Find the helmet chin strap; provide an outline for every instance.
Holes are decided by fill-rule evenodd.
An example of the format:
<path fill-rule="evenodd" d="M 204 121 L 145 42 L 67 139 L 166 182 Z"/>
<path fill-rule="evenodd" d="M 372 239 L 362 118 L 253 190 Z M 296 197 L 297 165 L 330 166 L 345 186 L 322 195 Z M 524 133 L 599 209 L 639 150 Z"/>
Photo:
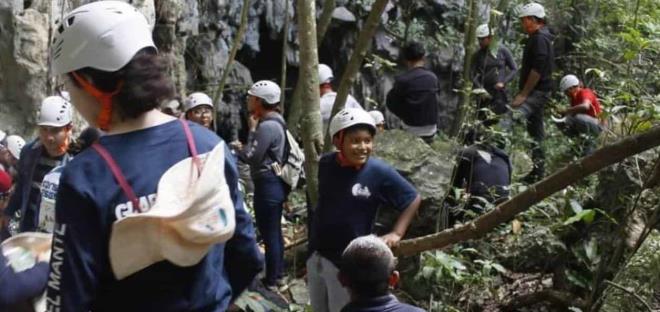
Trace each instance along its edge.
<path fill-rule="evenodd" d="M 100 90 L 95 87 L 89 82 L 75 72 L 72 72 L 74 79 L 81 85 L 83 89 L 99 101 L 101 105 L 101 110 L 97 118 L 97 123 L 99 128 L 104 131 L 108 131 L 111 122 L 112 116 L 112 98 L 116 95 L 121 91 L 123 85 L 123 81 L 119 81 L 116 90 L 111 92 L 104 92 Z"/>

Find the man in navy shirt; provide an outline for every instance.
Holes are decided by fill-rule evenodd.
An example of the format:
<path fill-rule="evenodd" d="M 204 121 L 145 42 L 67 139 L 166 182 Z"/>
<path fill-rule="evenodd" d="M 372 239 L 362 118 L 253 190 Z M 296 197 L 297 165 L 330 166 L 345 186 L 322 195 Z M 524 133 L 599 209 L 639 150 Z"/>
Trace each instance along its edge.
<path fill-rule="evenodd" d="M 370 235 L 356 238 L 347 246 L 342 255 L 339 278 L 342 285 L 350 290 L 351 301 L 340 312 L 419 312 L 423 310 L 410 305 L 401 303 L 388 290 L 399 282 L 399 272 L 395 271 L 396 261 L 389 247 L 378 237 Z"/>
<path fill-rule="evenodd" d="M 384 204 L 402 212 L 391 232 L 380 238 L 389 246 L 396 245 L 404 235 L 419 206 L 421 199 L 414 187 L 390 166 L 381 160 L 369 157 L 373 147 L 373 137 L 376 131 L 373 118 L 364 110 L 352 108 L 345 108 L 334 117 L 329 127 L 333 142 L 339 151 L 322 156 L 319 165 L 319 202 L 311 217 L 309 239 L 310 257 L 307 262 L 308 281 L 311 303 L 314 311 L 327 311 L 338 312 L 349 300 L 349 295 L 346 289 L 342 287 L 337 278 L 342 253 L 348 244 L 354 239 L 371 233 L 377 209 Z"/>
<path fill-rule="evenodd" d="M 545 25 L 546 14 L 542 5 L 535 3 L 530 3 L 522 7 L 519 15 L 524 32 L 529 36 L 523 52 L 521 75 L 519 83 L 519 92 L 512 103 L 512 107 L 517 108 L 526 119 L 527 131 L 533 140 L 532 148 L 533 170 L 523 179 L 529 183 L 535 182 L 544 176 L 545 153 L 542 145 L 544 138 L 543 114 L 545 105 L 549 100 L 553 85 L 551 77 L 554 69 L 554 59 L 553 36 Z"/>

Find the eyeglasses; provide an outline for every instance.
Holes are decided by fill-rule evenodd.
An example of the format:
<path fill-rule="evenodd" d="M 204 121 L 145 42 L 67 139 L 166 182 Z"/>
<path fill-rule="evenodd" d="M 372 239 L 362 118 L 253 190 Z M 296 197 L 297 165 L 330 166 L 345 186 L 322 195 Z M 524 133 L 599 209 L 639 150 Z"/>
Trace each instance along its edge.
<path fill-rule="evenodd" d="M 209 115 L 210 115 L 213 113 L 213 109 L 206 107 L 198 107 L 191 110 L 191 113 L 196 116 Z"/>

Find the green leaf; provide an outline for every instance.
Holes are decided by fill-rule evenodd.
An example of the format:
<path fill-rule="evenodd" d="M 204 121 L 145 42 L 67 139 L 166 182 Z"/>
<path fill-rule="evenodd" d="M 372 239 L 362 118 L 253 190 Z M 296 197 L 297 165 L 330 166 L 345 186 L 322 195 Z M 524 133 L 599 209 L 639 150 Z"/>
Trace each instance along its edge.
<path fill-rule="evenodd" d="M 492 263 L 492 268 L 493 268 L 500 273 L 504 274 L 505 273 L 508 271 L 501 265 L 497 263 Z"/>
<path fill-rule="evenodd" d="M 596 211 L 591 209 L 587 209 L 580 212 L 564 221 L 563 225 L 568 225 L 581 221 L 583 221 L 588 224 L 592 222 L 595 216 Z"/>

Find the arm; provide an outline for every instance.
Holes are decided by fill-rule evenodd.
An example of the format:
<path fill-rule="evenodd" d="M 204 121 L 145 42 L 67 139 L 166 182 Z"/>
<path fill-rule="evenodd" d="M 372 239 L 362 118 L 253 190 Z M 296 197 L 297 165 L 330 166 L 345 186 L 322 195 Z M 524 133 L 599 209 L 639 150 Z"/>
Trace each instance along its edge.
<path fill-rule="evenodd" d="M 513 107 L 517 107 L 523 104 L 523 103 L 527 98 L 537 84 L 540 80 L 541 76 L 535 69 L 532 69 L 529 74 L 522 91 L 517 95 L 512 104 Z"/>
<path fill-rule="evenodd" d="M 591 107 L 591 101 L 585 99 L 582 103 L 568 108 L 561 113 L 564 115 L 588 114 L 589 111 Z"/>
<path fill-rule="evenodd" d="M 47 299 L 48 311 L 86 312 L 90 310 L 92 301 L 95 297 L 103 267 L 109 268 L 107 253 L 107 243 L 101 240 L 107 235 L 102 232 L 102 227 L 99 221 L 100 217 L 92 201 L 76 191 L 67 180 L 65 171 L 59 186 L 56 202 L 55 225 L 49 278 L 47 292 Z"/>
<path fill-rule="evenodd" d="M 421 198 L 418 194 L 417 196 L 400 215 L 395 224 L 391 232 L 383 236 L 382 238 L 389 247 L 391 247 L 397 244 L 405 234 L 409 226 L 413 219 L 416 215 L 421 202 Z"/>
<path fill-rule="evenodd" d="M 506 84 L 510 82 L 514 78 L 518 71 L 518 67 L 514 60 L 510 51 L 506 47 L 502 47 L 502 52 L 504 59 L 505 63 L 505 67 L 509 69 L 508 73 L 505 74 L 506 71 L 500 71 L 500 81 L 502 84 Z"/>
<path fill-rule="evenodd" d="M 276 134 L 280 133 L 280 130 L 275 127 L 279 127 L 274 120 L 269 122 L 261 122 L 255 131 L 250 131 L 247 144 L 242 153 L 243 158 L 251 167 L 255 168 L 260 166 L 273 142 Z"/>
<path fill-rule="evenodd" d="M 386 107 L 395 115 L 400 118 L 402 112 L 401 108 L 403 108 L 401 104 L 403 100 L 401 93 L 401 87 L 399 86 L 399 82 L 395 81 L 395 82 L 392 88 L 388 93 L 386 97 Z"/>
<path fill-rule="evenodd" d="M 38 296 L 43 292 L 45 288 L 49 270 L 48 262 L 40 262 L 30 269 L 17 273 L 7 264 L 7 260 L 0 252 L 0 310 L 4 307 L 10 306 Z"/>
<path fill-rule="evenodd" d="M 238 188 L 238 171 L 225 146 L 225 176 L 235 208 L 236 228 L 233 236 L 226 244 L 224 253 L 225 257 L 225 265 L 232 291 L 232 300 L 236 299 L 248 286 L 262 268 L 262 258 L 257 246 L 255 233 L 250 215 L 245 210 L 243 206 L 243 198 Z"/>

